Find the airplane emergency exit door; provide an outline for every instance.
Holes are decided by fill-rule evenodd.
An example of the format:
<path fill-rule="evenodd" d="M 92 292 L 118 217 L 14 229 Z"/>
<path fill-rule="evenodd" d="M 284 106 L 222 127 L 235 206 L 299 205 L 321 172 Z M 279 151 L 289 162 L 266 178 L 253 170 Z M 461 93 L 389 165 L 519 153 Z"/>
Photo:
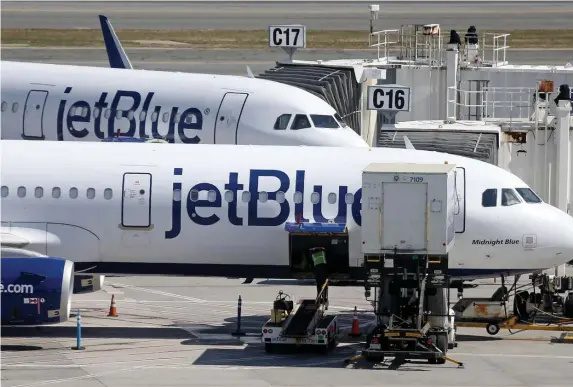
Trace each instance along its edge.
<path fill-rule="evenodd" d="M 122 217 L 122 226 L 127 227 L 141 227 L 143 228 L 151 226 L 151 192 L 152 176 L 148 173 L 125 173 L 123 179 Z"/>
<path fill-rule="evenodd" d="M 44 137 L 42 124 L 43 122 L 43 115 L 45 103 L 48 95 L 48 91 L 40 90 L 31 90 L 28 94 L 24 107 L 23 126 L 23 138 L 28 139 L 43 139 Z"/>
<path fill-rule="evenodd" d="M 237 144 L 237 130 L 242 111 L 248 94 L 244 93 L 239 93 L 229 92 L 224 95 L 215 121 L 214 138 L 214 144 Z"/>

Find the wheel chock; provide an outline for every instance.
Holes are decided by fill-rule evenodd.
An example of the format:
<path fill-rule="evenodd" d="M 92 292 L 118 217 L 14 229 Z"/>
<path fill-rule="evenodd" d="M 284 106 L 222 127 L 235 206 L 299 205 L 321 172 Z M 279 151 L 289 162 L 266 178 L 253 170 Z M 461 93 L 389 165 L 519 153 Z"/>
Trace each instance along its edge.
<path fill-rule="evenodd" d="M 443 356 L 443 359 L 451 362 L 458 365 L 458 368 L 464 368 L 464 364 L 461 362 L 455 360 L 447 356 Z"/>
<path fill-rule="evenodd" d="M 360 359 L 363 355 L 362 354 L 358 354 L 354 356 L 346 359 L 344 361 L 345 364 L 350 364 L 350 363 Z"/>

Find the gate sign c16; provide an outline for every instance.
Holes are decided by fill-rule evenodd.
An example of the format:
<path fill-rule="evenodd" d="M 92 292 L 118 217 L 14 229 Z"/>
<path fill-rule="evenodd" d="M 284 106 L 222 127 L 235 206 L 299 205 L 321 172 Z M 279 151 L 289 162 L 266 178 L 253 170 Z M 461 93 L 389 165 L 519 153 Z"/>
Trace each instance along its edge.
<path fill-rule="evenodd" d="M 273 25 L 269 27 L 269 47 L 300 48 L 306 48 L 306 26 L 302 25 Z"/>
<path fill-rule="evenodd" d="M 378 110 L 399 112 L 403 111 L 410 112 L 410 89 L 411 88 L 397 85 L 377 85 L 368 87 L 368 102 L 367 106 L 368 110 Z"/>

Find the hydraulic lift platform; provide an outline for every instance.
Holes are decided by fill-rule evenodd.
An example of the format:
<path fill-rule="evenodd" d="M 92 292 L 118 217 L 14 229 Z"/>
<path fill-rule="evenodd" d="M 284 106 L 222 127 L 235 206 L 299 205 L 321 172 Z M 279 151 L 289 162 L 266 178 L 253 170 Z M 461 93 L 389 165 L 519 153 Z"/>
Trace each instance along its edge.
<path fill-rule="evenodd" d="M 370 287 L 377 287 L 377 296 L 374 303 L 377 323 L 374 329 L 368 334 L 365 347 L 361 354 L 367 361 L 380 362 L 386 357 L 394 357 L 403 362 L 412 359 L 426 359 L 431 363 L 443 364 L 447 359 L 459 365 L 463 364 L 446 357 L 448 349 L 456 347 L 452 313 L 445 298 L 449 298 L 448 258 L 413 255 L 397 255 L 389 259 L 387 255 L 376 260 L 369 258 L 365 263 L 366 273 L 366 293 L 370 293 Z M 438 310 L 437 313 L 431 313 L 430 301 L 431 297 Z"/>

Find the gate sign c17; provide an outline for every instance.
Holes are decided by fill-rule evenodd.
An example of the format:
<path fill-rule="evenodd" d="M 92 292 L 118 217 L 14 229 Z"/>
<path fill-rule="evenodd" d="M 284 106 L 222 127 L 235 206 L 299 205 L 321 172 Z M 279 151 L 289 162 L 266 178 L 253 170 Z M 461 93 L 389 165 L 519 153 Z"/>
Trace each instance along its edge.
<path fill-rule="evenodd" d="M 306 26 L 302 25 L 273 25 L 269 27 L 269 47 L 302 48 L 306 48 Z"/>
<path fill-rule="evenodd" d="M 368 110 L 376 110 L 400 112 L 403 111 L 410 111 L 410 89 L 411 88 L 397 85 L 377 85 L 368 87 Z"/>

